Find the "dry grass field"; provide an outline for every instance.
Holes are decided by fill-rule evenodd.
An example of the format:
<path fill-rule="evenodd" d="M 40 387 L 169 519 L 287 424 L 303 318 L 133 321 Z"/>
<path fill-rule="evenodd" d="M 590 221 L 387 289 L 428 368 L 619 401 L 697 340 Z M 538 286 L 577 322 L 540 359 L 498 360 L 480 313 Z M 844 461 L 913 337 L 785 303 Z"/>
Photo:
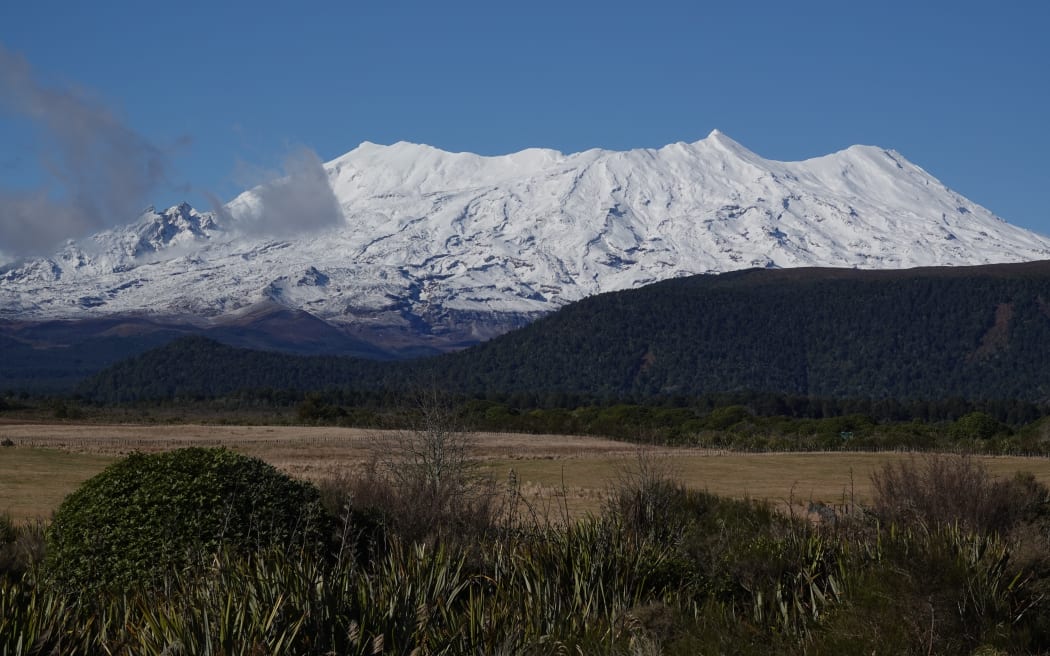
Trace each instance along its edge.
<path fill-rule="evenodd" d="M 0 441 L 10 439 L 16 446 L 0 448 L 0 513 L 7 512 L 17 520 L 48 517 L 67 493 L 122 455 L 135 451 L 151 452 L 189 446 L 221 446 L 262 459 L 295 476 L 317 481 L 361 467 L 392 436 L 384 432 L 342 428 L 191 425 L 22 424 L 0 424 Z M 831 505 L 854 499 L 861 504 L 869 498 L 871 473 L 887 462 L 912 456 L 894 453 L 801 453 L 747 454 L 705 450 L 656 448 L 647 451 L 650 461 L 671 472 L 689 486 L 729 496 L 758 498 L 800 507 L 814 500 Z M 512 469 L 523 490 L 540 510 L 576 513 L 599 509 L 606 490 L 638 460 L 638 445 L 593 437 L 480 433 L 476 437 L 475 454 L 497 480 L 508 480 Z M 1031 471 L 1041 481 L 1050 485 L 1050 458 L 981 457 L 993 474 L 1010 476 L 1019 471 Z"/>

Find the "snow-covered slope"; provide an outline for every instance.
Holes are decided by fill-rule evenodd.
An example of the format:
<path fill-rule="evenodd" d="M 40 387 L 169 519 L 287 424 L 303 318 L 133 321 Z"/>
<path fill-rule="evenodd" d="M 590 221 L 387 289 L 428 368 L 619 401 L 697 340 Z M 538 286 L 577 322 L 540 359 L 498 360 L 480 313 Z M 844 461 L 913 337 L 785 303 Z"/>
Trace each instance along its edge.
<path fill-rule="evenodd" d="M 25 262 L 0 273 L 0 319 L 71 318 L 125 313 L 216 320 L 270 304 L 304 310 L 352 333 L 381 342 L 453 345 L 486 338 L 585 296 L 684 275 L 754 267 L 821 266 L 875 268 L 973 264 L 1050 259 L 1050 239 L 1010 225 L 956 193 L 894 151 L 864 145 L 802 162 L 770 162 L 716 131 L 699 142 L 623 152 L 592 150 L 571 155 L 536 148 L 500 157 L 486 157 L 406 143 L 383 146 L 367 143 L 324 165 L 331 188 L 345 218 L 345 225 L 280 240 L 256 234 L 237 218 L 258 210 L 265 195 L 254 189 L 231 201 L 219 217 L 181 205 L 163 212 L 149 211 L 132 224 L 68 245 L 53 257 Z"/>

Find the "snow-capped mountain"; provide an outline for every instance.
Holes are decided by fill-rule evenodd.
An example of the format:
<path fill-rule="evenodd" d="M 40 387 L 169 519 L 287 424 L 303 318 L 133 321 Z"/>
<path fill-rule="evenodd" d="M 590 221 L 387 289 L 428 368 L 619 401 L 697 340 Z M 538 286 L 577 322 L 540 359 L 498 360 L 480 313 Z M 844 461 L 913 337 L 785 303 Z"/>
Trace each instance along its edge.
<path fill-rule="evenodd" d="M 190 319 L 201 322 L 230 321 L 268 307 L 299 309 L 357 336 L 388 345 L 429 344 L 444 348 L 490 337 L 585 296 L 684 275 L 756 267 L 815 266 L 877 268 L 975 264 L 1050 259 L 1050 239 L 1009 224 L 950 189 L 894 151 L 862 145 L 800 163 L 765 160 L 717 131 L 700 141 L 622 152 L 594 150 L 573 154 L 535 148 L 497 158 L 450 152 L 405 142 L 387 146 L 366 143 L 323 166 L 344 221 L 332 227 L 275 239 L 258 233 L 245 218 L 273 196 L 273 188 L 247 191 L 215 215 L 180 205 L 162 212 L 148 211 L 131 224 L 68 245 L 52 257 L 24 262 L 0 272 L 0 319 L 23 320 L 130 315 Z"/>

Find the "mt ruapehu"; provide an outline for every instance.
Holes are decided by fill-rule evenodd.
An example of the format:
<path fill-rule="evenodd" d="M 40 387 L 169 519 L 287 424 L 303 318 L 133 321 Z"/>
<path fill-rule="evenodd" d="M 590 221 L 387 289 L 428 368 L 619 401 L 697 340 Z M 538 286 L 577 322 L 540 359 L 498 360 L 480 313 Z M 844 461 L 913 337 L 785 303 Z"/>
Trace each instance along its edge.
<path fill-rule="evenodd" d="M 184 204 L 162 211 L 149 210 L 132 223 L 69 244 L 50 257 L 19 262 L 0 270 L 0 320 L 11 322 L 113 318 L 201 327 L 247 325 L 278 312 L 324 322 L 330 330 L 392 351 L 447 350 L 491 337 L 587 296 L 692 274 L 758 267 L 843 267 L 873 269 L 975 264 L 1050 259 L 1050 239 L 1009 224 L 955 192 L 895 151 L 863 145 L 798 163 L 766 160 L 717 131 L 700 141 L 622 152 L 595 149 L 571 155 L 537 148 L 494 158 L 406 143 L 383 146 L 367 143 L 323 165 L 322 194 L 332 191 L 337 222 L 300 233 L 294 203 L 279 207 L 288 229 L 275 236 L 257 230 L 250 218 L 273 202 L 284 180 L 245 192 L 217 212 L 200 212 Z"/>

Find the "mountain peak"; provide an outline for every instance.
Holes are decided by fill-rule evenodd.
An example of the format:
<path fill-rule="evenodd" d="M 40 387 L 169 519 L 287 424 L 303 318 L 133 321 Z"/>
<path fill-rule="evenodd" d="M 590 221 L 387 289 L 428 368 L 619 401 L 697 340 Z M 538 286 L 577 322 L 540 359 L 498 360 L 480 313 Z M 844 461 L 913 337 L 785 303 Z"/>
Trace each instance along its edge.
<path fill-rule="evenodd" d="M 865 145 L 799 163 L 766 160 L 715 129 L 702 141 L 621 152 L 596 149 L 572 154 L 537 148 L 496 156 L 446 152 L 432 146 L 400 142 L 387 146 L 367 142 L 325 165 L 329 185 L 345 221 L 322 235 L 304 232 L 286 240 L 216 226 L 211 215 L 180 204 L 128 226 L 94 236 L 92 245 L 55 258 L 54 276 L 43 261 L 5 272 L 0 292 L 0 316 L 49 318 L 126 313 L 149 313 L 214 318 L 266 300 L 308 312 L 359 337 L 388 340 L 401 346 L 446 348 L 486 338 L 586 296 L 692 274 L 767 267 L 787 268 L 809 266 L 879 269 L 1050 259 L 1050 240 L 1001 221 L 989 211 L 959 195 L 893 151 Z M 299 205 L 287 202 L 276 219 L 297 226 Z M 266 198 L 250 190 L 233 202 L 266 203 Z"/>
<path fill-rule="evenodd" d="M 763 159 L 738 142 L 734 140 L 724 133 L 717 129 L 713 129 L 707 137 L 699 142 L 701 144 L 714 147 L 724 152 L 747 159 L 756 158 L 760 160 Z"/>
<path fill-rule="evenodd" d="M 704 140 L 700 140 L 703 142 L 720 145 L 721 146 L 732 147 L 747 150 L 746 148 L 718 129 L 713 129 Z"/>
<path fill-rule="evenodd" d="M 168 208 L 165 212 L 165 214 L 185 214 L 196 213 L 196 211 L 187 201 L 182 201 Z"/>

